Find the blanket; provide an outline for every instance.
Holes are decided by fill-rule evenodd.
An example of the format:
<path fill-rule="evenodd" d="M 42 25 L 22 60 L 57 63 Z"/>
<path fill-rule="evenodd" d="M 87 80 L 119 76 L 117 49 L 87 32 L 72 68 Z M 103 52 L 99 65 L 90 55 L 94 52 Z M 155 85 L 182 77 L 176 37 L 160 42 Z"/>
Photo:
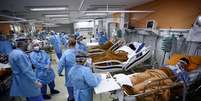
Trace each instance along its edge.
<path fill-rule="evenodd" d="M 118 60 L 122 62 L 124 62 L 128 60 L 127 54 L 129 53 L 125 52 L 122 52 L 116 53 L 110 50 L 106 51 L 105 53 L 97 55 L 92 55 L 91 57 L 93 62 L 98 62 L 112 60 Z"/>
<path fill-rule="evenodd" d="M 127 93 L 128 94 L 139 94 L 145 92 L 154 91 L 159 88 L 164 88 L 173 83 L 174 82 L 170 79 L 166 79 L 158 82 L 149 83 L 160 79 L 168 78 L 168 76 L 173 76 L 169 74 L 168 75 L 164 72 L 165 70 L 156 69 L 152 69 L 150 70 L 146 70 L 145 72 L 141 73 L 137 73 L 136 75 L 132 75 L 130 78 L 131 81 L 134 86 L 130 87 L 131 86 L 124 85 L 123 88 Z M 166 89 L 162 91 L 159 91 L 156 93 L 149 94 L 144 96 L 139 96 L 137 97 L 137 101 L 143 101 L 144 98 L 144 101 L 155 101 L 157 98 L 160 101 L 169 101 L 170 99 L 170 89 Z M 146 90 L 145 88 L 146 86 Z"/>
<path fill-rule="evenodd" d="M 113 43 L 110 41 L 109 41 L 103 45 L 96 46 L 90 49 L 89 50 L 89 51 L 95 49 L 99 49 L 108 50 L 111 46 L 112 48 Z"/>

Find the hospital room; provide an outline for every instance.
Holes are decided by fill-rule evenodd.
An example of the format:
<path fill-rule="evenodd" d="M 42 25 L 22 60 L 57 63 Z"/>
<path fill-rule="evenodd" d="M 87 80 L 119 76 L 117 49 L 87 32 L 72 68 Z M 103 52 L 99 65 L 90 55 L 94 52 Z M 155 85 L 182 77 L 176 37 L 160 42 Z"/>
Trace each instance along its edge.
<path fill-rule="evenodd" d="M 0 101 L 201 101 L 201 0 L 0 0 Z"/>

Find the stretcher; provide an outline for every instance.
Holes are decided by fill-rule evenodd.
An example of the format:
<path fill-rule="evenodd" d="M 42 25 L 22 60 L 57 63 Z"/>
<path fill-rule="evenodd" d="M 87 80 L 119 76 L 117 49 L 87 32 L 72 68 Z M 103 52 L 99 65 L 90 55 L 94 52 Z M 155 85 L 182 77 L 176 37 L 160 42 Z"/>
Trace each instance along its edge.
<path fill-rule="evenodd" d="M 102 61 L 93 63 L 93 70 L 96 72 L 112 72 L 124 70 L 127 71 L 139 64 L 150 58 L 152 53 L 150 47 L 145 47 L 143 43 L 133 42 L 126 45 L 125 45 L 115 50 L 116 53 L 117 51 L 117 53 L 122 51 L 127 53 L 128 60 L 127 58 L 127 60 L 122 62 L 123 61 L 115 60 L 111 59 L 111 60 Z M 128 46 L 129 44 L 133 44 L 136 48 L 135 50 L 130 49 Z"/>

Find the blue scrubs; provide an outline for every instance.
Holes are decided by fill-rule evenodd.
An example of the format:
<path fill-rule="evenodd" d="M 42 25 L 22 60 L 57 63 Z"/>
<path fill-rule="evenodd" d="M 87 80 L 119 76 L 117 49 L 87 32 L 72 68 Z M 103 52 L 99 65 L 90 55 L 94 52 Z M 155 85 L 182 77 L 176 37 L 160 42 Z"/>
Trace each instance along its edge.
<path fill-rule="evenodd" d="M 0 53 L 4 54 L 9 55 L 9 53 L 13 50 L 11 42 L 8 41 L 8 40 L 0 38 Z"/>
<path fill-rule="evenodd" d="M 84 44 L 80 42 L 77 42 L 76 45 L 76 49 L 77 51 L 81 51 L 87 53 L 87 46 Z"/>
<path fill-rule="evenodd" d="M 39 38 L 45 40 L 47 35 L 49 34 L 46 32 L 42 32 L 40 33 L 39 34 Z"/>
<path fill-rule="evenodd" d="M 77 37 L 80 36 L 80 32 L 75 32 L 75 36 Z"/>
<path fill-rule="evenodd" d="M 69 97 L 68 96 L 69 100 L 70 100 L 74 99 L 73 94 L 73 90 L 72 86 L 73 87 L 69 79 L 68 74 L 69 70 L 74 66 L 76 62 L 75 53 L 76 52 L 74 48 L 69 48 L 71 49 L 67 49 L 64 53 L 59 61 L 58 68 L 58 75 L 59 73 L 60 75 L 65 67 L 65 86 L 66 86 L 68 91 Z"/>
<path fill-rule="evenodd" d="M 35 73 L 33 72 L 31 63 L 28 56 L 21 50 L 19 49 L 14 49 L 9 55 L 9 62 L 12 68 L 12 72 L 13 74 L 12 79 L 12 83 L 10 92 L 10 96 L 18 96 L 27 97 L 28 99 L 32 99 L 32 97 L 39 99 L 33 101 L 43 101 L 43 98 L 42 100 L 41 95 L 40 88 L 38 88 L 34 86 L 37 79 Z"/>
<path fill-rule="evenodd" d="M 47 94 L 47 86 L 46 88 L 47 84 L 48 84 L 50 88 L 50 90 L 54 90 L 55 85 L 54 82 L 55 76 L 54 72 L 52 68 L 49 68 L 50 65 L 51 67 L 51 63 L 49 55 L 43 50 L 35 51 L 34 49 L 34 51 L 30 53 L 30 58 L 33 65 L 36 69 L 36 77 L 39 78 L 40 81 L 43 85 L 41 89 L 43 95 Z"/>
<path fill-rule="evenodd" d="M 47 84 L 42 84 L 41 93 L 44 95 L 48 94 L 47 93 Z M 55 87 L 55 82 L 53 81 L 51 81 L 48 85 L 50 89 L 51 94 L 54 89 Z"/>
<path fill-rule="evenodd" d="M 67 48 L 68 40 L 68 36 L 66 35 L 61 35 L 61 40 L 62 44 L 66 47 L 64 48 Z"/>
<path fill-rule="evenodd" d="M 99 45 L 101 45 L 105 44 L 108 40 L 106 36 L 105 35 L 101 35 L 98 41 L 99 43 Z"/>
<path fill-rule="evenodd" d="M 69 79 L 70 79 L 74 89 L 74 93 L 75 101 L 92 101 L 93 97 L 93 88 L 97 86 L 100 83 L 101 79 L 99 76 L 94 75 L 89 67 L 87 67 L 80 65 L 75 65 L 69 72 Z"/>
<path fill-rule="evenodd" d="M 50 37 L 50 42 L 53 46 L 55 50 L 56 54 L 59 60 L 61 58 L 62 54 L 61 41 L 60 37 L 57 35 L 55 34 Z"/>

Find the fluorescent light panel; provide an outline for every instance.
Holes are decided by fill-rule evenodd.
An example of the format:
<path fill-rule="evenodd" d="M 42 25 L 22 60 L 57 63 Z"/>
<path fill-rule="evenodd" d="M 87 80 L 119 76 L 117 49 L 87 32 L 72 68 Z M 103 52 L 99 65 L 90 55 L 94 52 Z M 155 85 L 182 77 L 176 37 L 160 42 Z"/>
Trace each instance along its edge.
<path fill-rule="evenodd" d="M 53 26 L 57 24 L 54 23 L 42 23 L 45 25 Z"/>
<path fill-rule="evenodd" d="M 129 10 L 115 11 L 110 11 L 104 10 L 106 11 L 84 11 L 82 12 L 89 13 L 151 13 L 155 11 L 147 11 L 133 10 Z"/>
<path fill-rule="evenodd" d="M 48 18 L 55 17 L 68 17 L 70 15 L 66 14 L 52 14 L 50 15 L 45 15 L 45 17 L 50 17 Z"/>
<path fill-rule="evenodd" d="M 64 18 L 66 17 L 62 18 L 64 17 L 55 17 L 50 19 L 51 20 L 69 20 L 69 18 Z"/>
<path fill-rule="evenodd" d="M 105 13 L 87 13 L 84 15 L 91 16 L 103 16 L 108 14 Z"/>
<path fill-rule="evenodd" d="M 69 8 L 65 7 L 41 7 L 39 8 L 30 8 L 31 11 L 54 11 L 67 10 Z"/>

